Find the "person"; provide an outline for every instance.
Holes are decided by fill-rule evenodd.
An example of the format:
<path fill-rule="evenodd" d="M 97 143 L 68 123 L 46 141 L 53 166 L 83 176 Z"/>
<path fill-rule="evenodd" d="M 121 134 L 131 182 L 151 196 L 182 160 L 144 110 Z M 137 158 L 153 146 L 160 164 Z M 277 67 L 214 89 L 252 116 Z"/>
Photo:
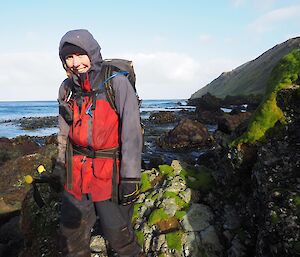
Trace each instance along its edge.
<path fill-rule="evenodd" d="M 84 257 L 91 256 L 89 244 L 92 230 L 98 215 L 100 231 L 109 244 L 120 257 L 131 257 L 142 256 L 141 249 L 137 242 L 131 223 L 134 201 L 138 196 L 140 180 L 142 140 L 140 120 L 139 105 L 135 92 L 127 77 L 122 73 L 115 72 L 111 82 L 116 110 L 111 105 L 108 99 L 107 91 L 103 87 L 103 75 L 108 67 L 104 65 L 100 51 L 100 46 L 89 31 L 82 29 L 68 31 L 62 38 L 59 45 L 59 56 L 68 76 L 62 83 L 59 89 L 59 114 L 58 155 L 53 174 L 64 186 L 63 191 L 60 222 L 60 240 L 61 255 L 71 257 Z"/>

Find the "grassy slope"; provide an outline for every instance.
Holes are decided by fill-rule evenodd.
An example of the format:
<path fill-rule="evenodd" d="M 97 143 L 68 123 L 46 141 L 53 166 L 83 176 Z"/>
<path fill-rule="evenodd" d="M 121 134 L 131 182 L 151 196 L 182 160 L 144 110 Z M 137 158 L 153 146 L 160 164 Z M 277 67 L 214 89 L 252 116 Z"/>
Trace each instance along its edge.
<path fill-rule="evenodd" d="M 261 94 L 265 94 L 266 89 L 268 80 L 273 69 L 280 59 L 287 54 L 292 51 L 300 47 L 300 38 L 295 38 L 289 40 L 270 49 L 257 58 L 238 67 L 230 72 L 224 73 L 216 79 L 209 84 L 199 90 L 191 96 L 192 99 L 201 97 L 203 95 L 208 92 L 215 96 L 223 98 L 227 95 L 238 95 Z"/>
<path fill-rule="evenodd" d="M 268 87 L 264 99 L 253 115 L 249 124 L 248 129 L 235 143 L 246 143 L 248 142 L 253 143 L 263 138 L 267 130 L 273 127 L 277 121 L 284 123 L 285 121 L 283 113 L 277 105 L 276 100 L 276 96 L 278 91 L 296 82 L 299 76 L 300 72 L 300 50 L 295 50 L 282 58 L 273 70 L 268 83 Z"/>

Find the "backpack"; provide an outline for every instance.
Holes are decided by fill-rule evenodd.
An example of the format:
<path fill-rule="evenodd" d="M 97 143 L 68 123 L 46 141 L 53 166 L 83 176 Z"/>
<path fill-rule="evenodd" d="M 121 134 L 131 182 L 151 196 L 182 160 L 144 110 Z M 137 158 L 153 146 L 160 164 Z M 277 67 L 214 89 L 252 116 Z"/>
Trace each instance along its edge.
<path fill-rule="evenodd" d="M 115 96 L 114 91 L 112 87 L 111 80 L 112 77 L 117 74 L 120 73 L 126 76 L 128 79 L 135 92 L 139 106 L 140 108 L 141 101 L 139 98 L 135 85 L 136 81 L 136 78 L 133 66 L 132 61 L 127 60 L 123 59 L 105 59 L 102 64 L 107 66 L 107 68 L 105 69 L 101 69 L 105 71 L 104 78 L 102 81 L 105 86 L 105 90 L 107 98 L 112 108 L 117 112 L 117 110 L 115 104 Z M 140 120 L 142 137 L 143 139 L 143 150 L 144 152 L 145 143 L 144 139 L 145 133 L 145 127 L 141 120 L 140 118 Z M 114 71 L 118 73 L 113 74 Z"/>
<path fill-rule="evenodd" d="M 102 73 L 103 80 L 102 80 L 105 87 L 105 90 L 107 98 L 112 108 L 117 112 L 117 110 L 115 104 L 115 96 L 114 91 L 112 87 L 111 80 L 113 77 L 121 74 L 126 76 L 134 90 L 135 94 L 136 94 L 139 105 L 140 105 L 140 99 L 139 99 L 135 85 L 136 81 L 136 78 L 133 66 L 132 61 L 127 60 L 123 59 L 107 59 L 103 60 L 102 64 L 105 68 L 102 69 L 104 73 L 103 75 Z M 113 72 L 117 72 L 115 73 L 113 75 Z"/>

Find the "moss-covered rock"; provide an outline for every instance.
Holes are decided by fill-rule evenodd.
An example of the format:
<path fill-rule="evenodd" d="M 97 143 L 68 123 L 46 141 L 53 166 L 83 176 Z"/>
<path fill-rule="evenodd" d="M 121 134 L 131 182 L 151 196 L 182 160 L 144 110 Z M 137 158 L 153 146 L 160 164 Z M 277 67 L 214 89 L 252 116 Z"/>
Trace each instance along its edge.
<path fill-rule="evenodd" d="M 188 187 L 193 188 L 191 189 L 207 192 L 213 188 L 215 184 L 214 178 L 212 176 L 212 171 L 204 166 L 199 166 L 199 168 L 198 169 L 192 168 L 187 168 L 182 170 L 180 174 L 182 177 L 186 179 Z"/>
<path fill-rule="evenodd" d="M 283 57 L 278 63 L 275 67 L 272 72 L 269 80 L 267 90 L 264 99 L 260 105 L 255 112 L 251 119 L 247 130 L 239 139 L 235 140 L 232 144 L 233 145 L 244 143 L 253 143 L 264 138 L 266 132 L 275 125 L 278 121 L 284 124 L 285 120 L 284 115 L 281 109 L 277 106 L 276 97 L 278 92 L 283 89 L 296 82 L 299 76 L 300 72 L 300 50 L 294 50 L 294 51 Z"/>
<path fill-rule="evenodd" d="M 151 226 L 159 222 L 160 221 L 166 220 L 170 218 L 170 216 L 166 213 L 164 209 L 160 208 L 159 209 L 155 209 L 150 215 L 148 220 L 148 224 Z"/>
<path fill-rule="evenodd" d="M 143 171 L 142 187 L 145 182 L 147 190 L 141 194 L 134 208 L 133 221 L 134 227 L 139 241 L 142 245 L 146 253 L 152 256 L 164 255 L 167 256 L 182 256 L 184 251 L 186 256 L 197 256 L 201 247 L 195 242 L 196 238 L 187 235 L 191 233 L 192 228 L 187 225 L 190 221 L 199 231 L 206 229 L 213 215 L 205 205 L 201 205 L 201 212 L 194 212 L 197 204 L 192 201 L 192 191 L 195 191 L 189 187 L 190 184 L 204 192 L 213 187 L 214 181 L 210 173 L 211 171 L 202 166 L 199 170 L 191 169 L 183 169 L 178 161 L 173 161 L 171 165 L 164 164 L 159 166 L 159 170 L 154 169 Z M 191 216 L 202 217 L 201 225 L 193 221 Z M 189 228 L 185 230 L 184 226 Z M 220 244 L 217 241 L 216 245 Z"/>
<path fill-rule="evenodd" d="M 182 237 L 184 233 L 183 231 L 179 230 L 179 231 L 167 233 L 166 236 L 166 240 L 169 248 L 175 250 L 179 252 L 182 252 Z"/>

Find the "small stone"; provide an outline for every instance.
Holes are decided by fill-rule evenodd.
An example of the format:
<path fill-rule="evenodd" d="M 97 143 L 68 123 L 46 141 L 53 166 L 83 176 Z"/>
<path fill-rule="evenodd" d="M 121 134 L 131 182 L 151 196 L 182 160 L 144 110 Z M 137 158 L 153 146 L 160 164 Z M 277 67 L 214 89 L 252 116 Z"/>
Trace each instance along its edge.
<path fill-rule="evenodd" d="M 107 256 L 107 252 L 106 245 L 104 238 L 99 235 L 95 236 L 94 235 L 91 239 L 90 247 L 93 252 L 96 252 L 100 254 L 105 254 L 103 255 Z"/>
<path fill-rule="evenodd" d="M 145 207 L 150 208 L 154 205 L 154 200 L 153 200 L 149 198 L 147 199 L 146 199 L 144 203 L 145 205 Z"/>
<path fill-rule="evenodd" d="M 159 207 L 165 208 L 164 209 L 164 211 L 170 216 L 174 216 L 179 207 L 178 207 L 176 203 L 175 198 L 165 198 L 167 199 L 163 199 L 163 200 Z"/>
<path fill-rule="evenodd" d="M 158 222 L 157 225 L 161 233 L 166 233 L 172 231 L 174 231 L 179 229 L 180 225 L 178 221 L 175 217 L 172 217 L 167 220 L 163 220 Z"/>
<path fill-rule="evenodd" d="M 195 203 L 194 204 L 193 203 L 185 216 L 184 216 L 182 221 L 182 225 L 185 230 L 186 231 L 190 232 L 195 231 L 201 231 L 207 228 L 210 224 L 210 223 L 213 219 L 213 214 L 209 207 L 203 204 L 199 204 Z"/>
<path fill-rule="evenodd" d="M 159 252 L 164 244 L 166 243 L 166 238 L 164 234 L 162 234 L 157 237 L 155 237 L 153 238 L 152 251 L 157 252 Z"/>
<path fill-rule="evenodd" d="M 174 173 L 177 175 L 179 175 L 182 169 L 182 167 L 179 161 L 177 160 L 173 160 L 171 164 L 171 166 L 174 170 Z"/>
<path fill-rule="evenodd" d="M 175 176 L 171 181 L 171 185 L 166 188 L 165 190 L 169 192 L 173 192 L 178 193 L 185 190 L 186 189 L 186 185 L 183 179 L 179 176 Z"/>
<path fill-rule="evenodd" d="M 179 193 L 179 196 L 187 203 L 189 203 L 191 200 L 192 192 L 190 188 L 188 188 L 184 191 Z"/>

